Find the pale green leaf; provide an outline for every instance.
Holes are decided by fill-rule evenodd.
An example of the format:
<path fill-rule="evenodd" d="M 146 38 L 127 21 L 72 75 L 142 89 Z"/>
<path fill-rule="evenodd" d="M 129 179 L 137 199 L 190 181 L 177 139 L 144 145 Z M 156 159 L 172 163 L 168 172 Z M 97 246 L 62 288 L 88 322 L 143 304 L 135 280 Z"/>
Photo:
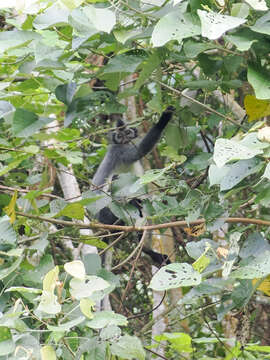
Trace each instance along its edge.
<path fill-rule="evenodd" d="M 55 360 L 57 359 L 56 354 L 54 348 L 50 345 L 46 345 L 42 347 L 40 351 L 41 353 L 41 359 L 44 360 Z"/>
<path fill-rule="evenodd" d="M 40 289 L 27 287 L 19 286 L 13 286 L 5 290 L 5 292 L 13 292 L 17 291 L 16 292 L 24 293 L 41 294 L 42 292 L 42 290 Z"/>
<path fill-rule="evenodd" d="M 116 23 L 116 18 L 115 13 L 110 10 L 106 8 L 95 8 L 94 6 L 88 5 L 83 8 L 84 12 L 87 16 L 91 23 L 92 22 L 94 26 L 97 30 L 102 31 L 109 33 L 110 33 Z"/>
<path fill-rule="evenodd" d="M 83 262 L 79 260 L 75 260 L 71 262 L 69 262 L 64 264 L 64 268 L 66 272 L 70 274 L 72 276 L 81 280 L 85 279 L 86 271 L 85 273 L 85 268 Z"/>
<path fill-rule="evenodd" d="M 257 155 L 262 153 L 262 151 L 258 149 L 250 149 L 236 141 L 227 139 L 220 138 L 216 141 L 215 145 L 213 158 L 216 164 L 219 168 L 223 167 L 225 164 L 231 161 L 236 160 L 249 159 L 254 157 Z"/>
<path fill-rule="evenodd" d="M 60 324 L 57 326 L 47 325 L 48 330 L 58 332 L 62 332 L 69 331 L 71 328 L 76 326 L 82 323 L 85 319 L 84 315 L 79 317 L 77 317 L 73 320 Z"/>
<path fill-rule="evenodd" d="M 43 13 L 37 15 L 33 23 L 34 27 L 39 30 L 45 29 L 54 26 L 58 25 L 63 25 L 68 24 L 68 21 L 69 11 L 65 9 L 60 7 L 59 4 L 55 3 L 54 4 L 43 11 Z"/>
<path fill-rule="evenodd" d="M 16 270 L 19 266 L 23 259 L 23 257 L 18 258 L 14 263 L 13 261 L 13 264 L 11 266 L 0 270 L 0 280 L 1 280 L 8 276 Z"/>
<path fill-rule="evenodd" d="M 212 12 L 207 12 L 203 10 L 198 10 L 198 14 L 200 18 L 202 27 L 202 36 L 206 37 L 211 40 L 217 39 L 229 30 L 234 29 L 247 21 L 243 19 Z"/>
<path fill-rule="evenodd" d="M 57 284 L 58 278 L 59 270 L 58 266 L 56 266 L 46 274 L 43 280 L 43 290 L 47 292 L 53 293 L 55 288 Z"/>
<path fill-rule="evenodd" d="M 126 317 L 120 314 L 117 314 L 113 311 L 101 311 L 103 312 L 98 312 L 94 314 L 94 318 L 91 320 L 87 322 L 87 327 L 88 326 L 94 329 L 101 329 L 107 326 L 112 325 L 123 326 L 127 326 L 128 323 Z"/>
<path fill-rule="evenodd" d="M 132 360 L 133 359 L 140 360 L 144 360 L 145 358 L 145 352 L 142 345 L 140 340 L 137 337 L 133 336 L 126 335 L 122 337 L 121 337 L 119 341 L 115 342 L 111 345 L 110 349 L 113 355 L 126 359 Z"/>
<path fill-rule="evenodd" d="M 259 18 L 254 25 L 250 27 L 252 31 L 253 31 L 264 34 L 269 35 L 270 35 L 270 11 L 268 11 L 265 15 Z"/>
<path fill-rule="evenodd" d="M 269 72 L 262 68 L 249 65 L 248 68 L 248 73 L 247 75 L 249 83 L 251 84 L 255 92 L 255 95 L 257 99 L 270 99 L 270 85 L 269 87 L 270 81 L 270 77 Z M 269 21 L 270 19 L 270 13 L 269 15 Z"/>
<path fill-rule="evenodd" d="M 163 267 L 154 275 L 150 283 L 149 287 L 156 291 L 162 291 L 170 289 L 179 287 L 186 286 L 198 285 L 201 281 L 201 276 L 199 272 L 193 269 L 192 265 L 185 263 L 174 263 Z"/>
<path fill-rule="evenodd" d="M 58 301 L 57 296 L 52 293 L 53 292 L 43 291 L 41 296 L 40 298 L 40 302 L 36 310 L 39 311 L 44 312 L 48 314 L 54 315 L 60 312 L 61 310 L 61 306 Z"/>
<path fill-rule="evenodd" d="M 175 10 L 161 18 L 154 28 L 152 35 L 151 42 L 152 40 L 153 46 L 157 47 L 162 46 L 171 40 L 177 40 L 180 44 L 184 38 L 193 37 L 200 34 L 200 27 L 196 19 L 189 14 L 182 14 L 179 10 Z"/>
<path fill-rule="evenodd" d="M 94 316 L 93 311 L 95 307 L 95 302 L 90 299 L 86 298 L 82 298 L 80 301 L 80 309 L 83 314 L 89 319 L 92 319 Z"/>

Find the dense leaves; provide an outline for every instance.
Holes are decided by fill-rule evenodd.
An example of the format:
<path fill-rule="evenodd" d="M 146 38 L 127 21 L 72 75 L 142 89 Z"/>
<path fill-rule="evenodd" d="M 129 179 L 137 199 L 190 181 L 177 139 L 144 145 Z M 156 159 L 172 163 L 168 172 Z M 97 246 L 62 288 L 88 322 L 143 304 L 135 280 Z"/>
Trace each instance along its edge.
<path fill-rule="evenodd" d="M 267 118 L 270 114 L 270 34 L 269 30 L 270 4 L 268 0 L 238 2 L 182 1 L 125 1 L 115 2 L 72 0 L 52 1 L 0 2 L 0 250 L 0 359 L 143 359 L 159 355 L 167 359 L 191 358 L 198 359 L 269 358 L 269 305 L 270 247 L 269 243 L 270 169 L 270 135 Z M 112 180 L 109 188 L 98 194 L 90 190 L 91 180 L 106 151 L 110 132 L 123 115 L 142 132 L 146 131 L 168 105 L 175 106 L 175 113 L 154 153 L 148 156 L 145 175 L 122 174 Z M 147 258 L 141 255 L 138 239 L 149 237 L 153 229 L 153 245 L 159 244 L 162 252 L 172 238 L 175 242 L 174 248 L 167 251 L 172 263 L 153 273 Z M 168 308 L 159 316 L 167 325 L 166 331 L 154 328 L 152 339 L 149 331 L 155 322 L 152 306 L 157 295 L 154 291 L 163 291 Z M 119 221 L 112 227 L 99 224 L 95 215 L 106 206 Z M 113 251 L 112 269 L 102 267 L 101 255 Z M 105 244 L 118 237 L 118 244 Z M 92 253 L 95 245 L 100 254 Z M 85 233 L 91 227 L 96 233 Z"/>

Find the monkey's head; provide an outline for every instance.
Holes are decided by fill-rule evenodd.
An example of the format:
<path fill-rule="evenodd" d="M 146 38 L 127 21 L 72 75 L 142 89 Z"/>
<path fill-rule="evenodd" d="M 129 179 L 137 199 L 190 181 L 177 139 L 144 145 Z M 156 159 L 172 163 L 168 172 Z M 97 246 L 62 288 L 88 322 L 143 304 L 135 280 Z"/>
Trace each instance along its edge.
<path fill-rule="evenodd" d="M 117 121 L 117 126 L 115 130 L 110 132 L 109 137 L 110 142 L 114 144 L 127 144 L 137 137 L 138 136 L 138 132 L 136 128 L 131 127 L 127 127 L 127 126 L 124 121 L 120 120 Z"/>

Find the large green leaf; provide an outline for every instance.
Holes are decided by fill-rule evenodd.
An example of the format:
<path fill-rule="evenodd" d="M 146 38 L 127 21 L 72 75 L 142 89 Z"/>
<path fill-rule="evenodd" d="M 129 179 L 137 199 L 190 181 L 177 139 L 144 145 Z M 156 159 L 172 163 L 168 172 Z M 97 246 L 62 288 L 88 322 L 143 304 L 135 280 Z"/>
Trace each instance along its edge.
<path fill-rule="evenodd" d="M 45 126 L 49 123 L 53 121 L 53 119 L 51 118 L 39 117 L 34 113 L 24 109 L 18 108 L 15 112 L 13 119 L 13 133 L 15 136 L 22 137 L 28 137 L 39 131 L 39 130 Z"/>
<path fill-rule="evenodd" d="M 67 24 L 68 22 L 69 11 L 63 8 L 60 8 L 58 4 L 56 3 L 51 6 L 47 8 L 44 12 L 36 16 L 36 17 L 33 23 L 34 27 L 39 30 L 45 29 L 53 26 Z"/>
<path fill-rule="evenodd" d="M 118 342 L 112 344 L 110 348 L 113 355 L 118 356 L 122 358 L 132 360 L 132 359 L 143 360 L 145 359 L 145 352 L 142 345 L 140 340 L 137 337 L 133 336 L 126 335 L 122 337 L 121 337 Z"/>
<path fill-rule="evenodd" d="M 177 40 L 180 44 L 184 38 L 193 37 L 200 34 L 200 27 L 197 19 L 189 14 L 182 14 L 180 10 L 175 10 L 161 18 L 154 28 L 151 39 L 154 46 L 162 46 L 171 40 Z"/>

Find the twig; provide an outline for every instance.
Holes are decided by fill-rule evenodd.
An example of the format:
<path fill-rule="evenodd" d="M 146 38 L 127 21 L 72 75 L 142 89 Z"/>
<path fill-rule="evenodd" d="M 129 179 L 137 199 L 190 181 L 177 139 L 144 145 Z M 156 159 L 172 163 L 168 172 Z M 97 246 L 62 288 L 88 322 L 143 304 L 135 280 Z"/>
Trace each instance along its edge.
<path fill-rule="evenodd" d="M 146 233 L 147 232 L 145 229 L 142 237 L 139 243 L 136 247 L 126 259 L 111 269 L 114 270 L 115 270 L 121 267 L 131 259 L 138 250 L 139 250 L 138 254 L 140 255 L 141 251 L 141 249 L 143 245 L 145 239 Z"/>
<path fill-rule="evenodd" d="M 155 81 L 159 83 L 162 86 L 172 91 L 194 103 L 202 107 L 210 112 L 215 114 L 232 123 L 238 127 L 241 128 L 243 128 L 243 126 L 233 119 L 211 108 L 210 106 L 206 105 L 191 97 L 181 91 L 178 90 L 162 82 L 155 79 Z"/>
<path fill-rule="evenodd" d="M 98 255 L 100 256 L 107 251 L 122 239 L 126 234 L 125 232 L 122 232 L 118 238 L 116 239 L 111 243 L 104 249 L 99 252 Z M 110 234 L 113 235 L 115 234 Z"/>
<path fill-rule="evenodd" d="M 129 290 L 130 284 L 135 268 L 137 262 L 141 254 L 143 247 L 144 242 L 147 232 L 148 231 L 144 231 L 142 235 L 141 239 L 138 245 L 135 249 L 136 251 L 138 248 L 138 252 L 136 257 L 133 263 L 128 282 L 124 291 L 121 298 L 121 304 L 120 311 L 121 313 L 121 308 L 123 305 L 124 301 L 126 297 L 127 291 Z M 122 264 L 126 262 L 128 258 L 122 263 Z M 118 267 L 120 264 L 117 265 L 117 266 Z"/>

